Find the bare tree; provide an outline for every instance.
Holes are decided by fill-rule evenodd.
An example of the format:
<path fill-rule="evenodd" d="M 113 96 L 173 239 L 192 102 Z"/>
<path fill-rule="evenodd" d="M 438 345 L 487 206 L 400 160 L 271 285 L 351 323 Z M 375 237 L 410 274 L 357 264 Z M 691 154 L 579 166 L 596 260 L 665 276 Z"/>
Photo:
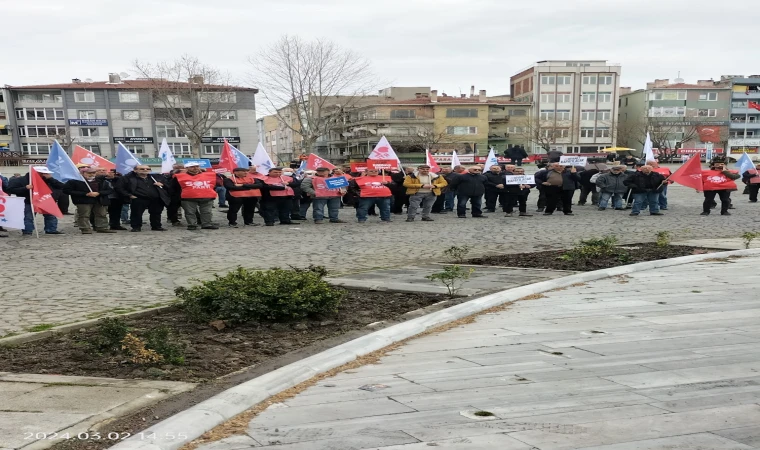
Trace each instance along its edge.
<path fill-rule="evenodd" d="M 147 80 L 153 97 L 156 119 L 166 121 L 176 126 L 179 133 L 186 135 L 191 142 L 194 155 L 199 156 L 203 137 L 208 136 L 213 126 L 221 119 L 235 109 L 236 93 L 240 88 L 233 86 L 229 75 L 214 67 L 204 64 L 194 56 L 184 55 L 175 60 L 153 63 L 147 63 L 136 60 L 133 65 L 139 77 Z"/>
<path fill-rule="evenodd" d="M 268 107 L 286 127 L 302 137 L 302 150 L 310 153 L 319 137 L 326 135 L 332 127 L 340 123 L 345 112 L 356 106 L 358 100 L 376 89 L 377 85 L 368 60 L 353 51 L 343 48 L 332 42 L 320 39 L 305 41 L 296 36 L 285 35 L 276 42 L 248 60 L 253 67 L 252 81 L 260 89 Z"/>
<path fill-rule="evenodd" d="M 546 152 L 550 151 L 554 145 L 570 143 L 570 138 L 579 131 L 575 121 L 567 121 L 543 120 L 529 115 L 521 121 L 520 126 L 522 131 L 515 134 L 521 139 L 535 146 L 539 146 Z"/>

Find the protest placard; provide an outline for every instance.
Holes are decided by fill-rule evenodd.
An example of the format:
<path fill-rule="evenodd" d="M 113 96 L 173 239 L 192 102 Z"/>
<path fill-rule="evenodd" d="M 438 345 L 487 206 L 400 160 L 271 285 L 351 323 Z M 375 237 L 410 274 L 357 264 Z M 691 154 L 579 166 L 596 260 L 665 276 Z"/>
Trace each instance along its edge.
<path fill-rule="evenodd" d="M 522 184 L 527 185 L 531 185 L 536 184 L 535 180 L 533 175 L 508 175 L 504 177 L 506 178 L 505 184 L 510 185 L 520 185 Z"/>
<path fill-rule="evenodd" d="M 565 155 L 560 157 L 559 163 L 563 165 L 572 166 L 585 166 L 589 157 L 586 157 Z"/>

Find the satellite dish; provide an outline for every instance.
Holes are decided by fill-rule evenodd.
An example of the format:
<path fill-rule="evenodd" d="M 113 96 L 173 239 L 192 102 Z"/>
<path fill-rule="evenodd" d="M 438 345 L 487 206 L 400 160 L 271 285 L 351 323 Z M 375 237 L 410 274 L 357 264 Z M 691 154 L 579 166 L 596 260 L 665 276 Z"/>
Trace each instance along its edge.
<path fill-rule="evenodd" d="M 129 78 L 130 74 L 129 74 L 125 72 L 120 72 L 119 74 L 121 78 Z"/>
<path fill-rule="evenodd" d="M 90 78 L 88 78 L 84 80 L 86 83 L 93 83 L 93 80 Z"/>

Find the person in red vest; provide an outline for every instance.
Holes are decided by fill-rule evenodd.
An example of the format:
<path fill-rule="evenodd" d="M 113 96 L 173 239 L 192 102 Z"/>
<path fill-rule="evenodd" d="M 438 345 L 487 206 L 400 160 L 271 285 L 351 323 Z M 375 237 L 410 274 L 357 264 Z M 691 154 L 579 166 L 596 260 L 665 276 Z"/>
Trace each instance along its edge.
<path fill-rule="evenodd" d="M 730 195 L 731 191 L 737 190 L 737 186 L 734 180 L 740 178 L 740 175 L 726 169 L 724 162 L 713 162 L 709 170 L 702 171 L 702 178 L 704 190 L 704 196 L 703 211 L 701 215 L 706 216 L 710 214 L 710 210 L 715 200 L 716 194 L 721 199 L 721 215 L 731 215 L 728 210 L 731 205 Z"/>
<path fill-rule="evenodd" d="M 238 228 L 237 215 L 241 208 L 243 217 L 244 226 L 253 226 L 258 225 L 253 222 L 255 208 L 262 195 L 261 190 L 263 183 L 260 179 L 256 177 L 245 168 L 235 167 L 230 178 L 225 178 L 223 182 L 226 189 L 226 195 L 229 205 L 227 216 L 229 227 Z"/>
<path fill-rule="evenodd" d="M 261 214 L 264 218 L 266 226 L 273 226 L 276 220 L 279 218 L 280 225 L 287 225 L 292 224 L 291 216 L 294 194 L 293 187 L 300 186 L 300 181 L 294 178 L 287 176 L 283 176 L 283 172 L 282 168 L 276 167 L 269 170 L 268 175 L 262 178 L 263 184 Z"/>
<path fill-rule="evenodd" d="M 220 227 L 212 222 L 212 211 L 213 201 L 219 197 L 215 189 L 221 182 L 213 170 L 202 171 L 197 162 L 189 162 L 184 165 L 185 173 L 176 173 L 173 178 L 174 188 L 179 190 L 181 198 L 181 205 L 183 209 L 188 230 L 198 230 L 198 218 L 195 214 L 200 213 L 201 229 L 215 230 Z"/>
<path fill-rule="evenodd" d="M 330 169 L 321 167 L 316 170 L 315 176 L 305 178 L 302 182 L 301 188 L 312 200 L 313 218 L 315 224 L 322 224 L 324 220 L 324 207 L 327 206 L 329 219 L 330 223 L 346 223 L 338 218 L 341 204 L 341 198 L 345 193 L 345 189 L 329 189 L 326 184 L 326 181 L 329 177 Z M 345 176 L 341 174 L 334 177 Z"/>
<path fill-rule="evenodd" d="M 368 211 L 371 206 L 377 205 L 380 212 L 380 217 L 382 222 L 387 223 L 391 222 L 390 212 L 392 193 L 388 186 L 392 183 L 392 179 L 388 176 L 380 176 L 378 170 L 367 168 L 363 175 L 351 181 L 351 187 L 358 192 L 359 198 L 358 205 L 356 209 L 356 216 L 359 223 L 366 223 Z"/>
<path fill-rule="evenodd" d="M 666 167 L 661 167 L 657 160 L 650 160 L 645 163 L 652 167 L 654 172 L 661 174 L 666 179 L 672 175 L 672 173 L 670 169 Z M 668 181 L 664 186 L 662 191 L 661 191 L 658 199 L 660 210 L 668 210 L 668 204 L 667 197 L 668 185 L 672 183 Z"/>

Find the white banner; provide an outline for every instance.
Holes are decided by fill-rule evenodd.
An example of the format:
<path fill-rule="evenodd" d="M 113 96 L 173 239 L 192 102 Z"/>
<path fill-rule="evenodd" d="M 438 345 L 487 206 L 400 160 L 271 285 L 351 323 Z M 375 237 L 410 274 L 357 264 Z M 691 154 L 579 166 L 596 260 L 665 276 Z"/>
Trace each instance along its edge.
<path fill-rule="evenodd" d="M 0 193 L 0 226 L 17 229 L 24 229 L 24 215 L 25 203 L 23 197 L 13 197 L 5 196 Z"/>
<path fill-rule="evenodd" d="M 535 182 L 534 175 L 505 175 L 506 180 L 505 184 L 510 185 L 518 185 L 523 184 L 528 185 L 532 185 L 536 184 Z"/>
<path fill-rule="evenodd" d="M 573 156 L 565 155 L 560 157 L 559 163 L 563 165 L 581 166 L 585 166 L 587 162 L 588 157 Z"/>

